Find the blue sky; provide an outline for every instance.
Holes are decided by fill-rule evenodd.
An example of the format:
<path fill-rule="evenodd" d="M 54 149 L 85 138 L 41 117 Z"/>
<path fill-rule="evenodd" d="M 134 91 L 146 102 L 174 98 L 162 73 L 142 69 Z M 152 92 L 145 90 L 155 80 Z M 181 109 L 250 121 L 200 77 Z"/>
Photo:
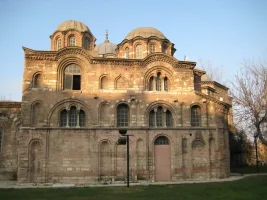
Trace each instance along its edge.
<path fill-rule="evenodd" d="M 50 40 L 49 36 L 53 33 L 59 24 L 67 20 L 76 20 L 85 23 L 97 38 L 96 44 L 102 43 L 105 38 L 105 30 L 108 29 L 109 33 L 109 40 L 114 43 L 120 43 L 129 32 L 138 27 L 149 26 L 159 29 L 175 46 L 176 50 L 175 57 L 182 61 L 185 54 L 190 60 L 198 62 L 201 59 L 205 61 L 210 61 L 214 67 L 222 68 L 223 74 L 223 78 L 225 82 L 233 80 L 235 74 L 239 72 L 245 59 L 258 59 L 267 53 L 267 0 L 166 0 L 162 1 L 140 0 L 129 1 L 121 0 L 78 0 L 74 1 L 62 0 L 0 0 L 0 13 L 1 35 L 0 39 L 1 49 L 0 57 L 1 61 L 0 66 L 1 71 L 0 82 L 0 99 L 21 101 L 21 91 L 24 61 L 24 54 L 22 46 L 37 50 L 50 50 Z"/>

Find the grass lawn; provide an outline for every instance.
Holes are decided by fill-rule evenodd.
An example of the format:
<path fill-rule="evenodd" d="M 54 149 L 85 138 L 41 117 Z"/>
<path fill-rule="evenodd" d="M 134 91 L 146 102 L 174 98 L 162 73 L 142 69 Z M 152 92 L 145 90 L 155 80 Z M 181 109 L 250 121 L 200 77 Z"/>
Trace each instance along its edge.
<path fill-rule="evenodd" d="M 253 174 L 255 173 L 256 175 L 257 171 L 257 170 L 256 166 L 242 166 L 244 167 L 233 168 L 232 167 L 231 172 L 235 173 L 246 174 Z M 267 166 L 259 166 L 259 169 L 258 167 L 259 172 L 257 173 L 267 173 Z"/>
<path fill-rule="evenodd" d="M 18 200 L 23 199 L 32 200 L 30 199 L 39 200 L 97 200 L 95 199 L 104 200 L 157 200 L 210 200 L 262 200 L 267 198 L 267 176 L 256 176 L 254 177 L 248 177 L 241 180 L 230 182 L 211 183 L 199 184 L 170 185 L 154 186 L 137 186 L 128 188 L 124 187 L 87 188 L 56 189 L 0 189 L 0 200 Z"/>

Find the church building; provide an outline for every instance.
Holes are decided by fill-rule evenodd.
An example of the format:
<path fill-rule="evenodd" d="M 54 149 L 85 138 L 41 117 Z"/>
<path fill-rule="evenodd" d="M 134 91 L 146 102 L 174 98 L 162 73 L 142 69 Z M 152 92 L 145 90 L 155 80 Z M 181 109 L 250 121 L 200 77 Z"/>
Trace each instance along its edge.
<path fill-rule="evenodd" d="M 96 38 L 92 31 L 82 22 L 70 20 L 59 25 L 51 36 L 51 50 L 35 50 L 23 47 L 25 55 L 23 82 L 23 93 L 19 117 L 10 122 L 10 128 L 5 128 L 2 117 L 0 121 L 0 137 L 1 141 L 0 164 L 0 169 L 5 170 L 10 169 L 14 171 L 19 183 L 75 183 L 79 184 L 126 181 L 126 165 L 127 159 L 126 146 L 120 142 L 121 135 L 118 130 L 127 130 L 127 134 L 131 135 L 129 144 L 130 148 L 130 182 L 155 182 L 210 179 L 228 177 L 230 172 L 228 135 L 229 127 L 232 123 L 232 100 L 228 95 L 228 88 L 208 77 L 205 72 L 196 68 L 196 62 L 186 60 L 178 60 L 173 56 L 176 50 L 173 43 L 160 31 L 151 27 L 139 27 L 129 32 L 119 44 L 110 43 L 107 32 L 105 42 L 96 45 Z M 8 147 L 12 149 L 12 156 L 6 156 Z"/>

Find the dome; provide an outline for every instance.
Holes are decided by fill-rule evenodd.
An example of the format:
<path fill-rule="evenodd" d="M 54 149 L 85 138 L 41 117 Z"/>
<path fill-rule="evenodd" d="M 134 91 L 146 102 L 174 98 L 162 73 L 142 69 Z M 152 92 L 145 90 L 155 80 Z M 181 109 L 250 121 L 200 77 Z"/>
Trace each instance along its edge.
<path fill-rule="evenodd" d="M 108 38 L 108 34 L 106 31 L 106 40 L 104 41 L 105 42 L 98 45 L 96 45 L 95 50 L 96 51 L 98 52 L 98 55 L 105 55 L 109 54 L 109 55 L 113 54 L 117 54 L 116 50 L 117 46 L 116 44 L 112 43 L 109 42 Z"/>
<path fill-rule="evenodd" d="M 203 74 L 205 75 L 201 76 L 201 81 L 212 81 L 211 76 L 210 78 L 207 74 Z"/>
<path fill-rule="evenodd" d="M 158 38 L 162 39 L 166 39 L 166 38 L 163 33 L 156 29 L 151 27 L 141 27 L 137 28 L 133 30 L 129 33 L 128 32 L 127 36 L 124 38 L 129 40 L 135 37 L 140 36 L 144 38 L 148 38 L 152 36 L 158 37 Z"/>
<path fill-rule="evenodd" d="M 70 20 L 68 21 L 66 21 L 62 23 L 57 27 L 56 31 L 65 31 L 70 29 L 74 29 L 81 32 L 89 31 L 89 28 L 83 23 L 78 21 Z"/>

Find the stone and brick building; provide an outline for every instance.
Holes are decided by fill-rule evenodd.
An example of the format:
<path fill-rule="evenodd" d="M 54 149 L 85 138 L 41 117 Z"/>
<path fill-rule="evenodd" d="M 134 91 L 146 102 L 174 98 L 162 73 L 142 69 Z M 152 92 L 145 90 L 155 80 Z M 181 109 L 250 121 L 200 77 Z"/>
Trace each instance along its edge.
<path fill-rule="evenodd" d="M 100 181 L 123 181 L 126 177 L 126 146 L 118 144 L 119 129 L 127 129 L 128 134 L 134 135 L 130 139 L 130 177 L 132 181 L 173 181 L 193 179 L 223 178 L 229 176 L 229 160 L 228 125 L 232 122 L 231 99 L 228 95 L 228 88 L 207 78 L 204 71 L 195 68 L 196 63 L 189 61 L 180 61 L 173 57 L 175 51 L 174 44 L 159 30 L 149 27 L 143 27 L 132 30 L 119 44 L 112 44 L 106 34 L 106 39 L 103 43 L 96 45 L 96 38 L 85 24 L 75 21 L 66 21 L 59 25 L 51 37 L 51 51 L 34 50 L 24 47 L 25 59 L 23 81 L 23 93 L 21 105 L 20 128 L 18 134 L 17 127 L 11 132 L 16 139 L 10 143 L 10 149 L 17 152 L 14 166 L 17 170 L 18 182 L 86 183 Z M 2 137 L 2 149 L 5 154 L 5 144 L 8 131 L 0 126 Z"/>

